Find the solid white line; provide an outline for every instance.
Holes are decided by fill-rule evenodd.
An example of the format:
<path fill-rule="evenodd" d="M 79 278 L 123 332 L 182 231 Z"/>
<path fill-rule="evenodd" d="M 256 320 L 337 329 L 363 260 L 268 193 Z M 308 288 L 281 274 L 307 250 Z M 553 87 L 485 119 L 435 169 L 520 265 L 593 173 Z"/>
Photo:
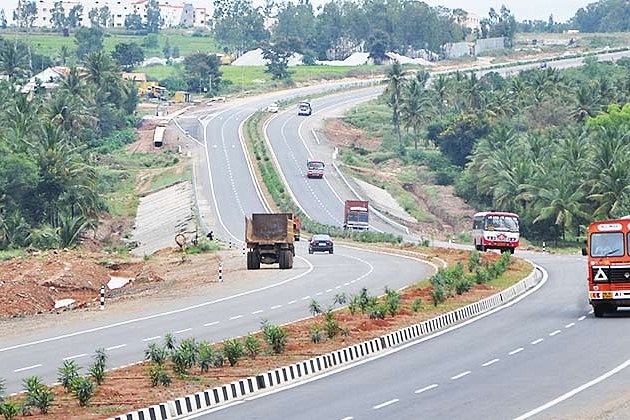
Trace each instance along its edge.
<path fill-rule="evenodd" d="M 591 387 L 607 379 L 617 373 L 630 366 L 630 358 L 624 362 L 611 370 L 596 378 L 562 395 L 557 398 L 526 413 L 514 419 L 515 420 L 524 420 L 542 412 L 543 411 L 556 405 L 561 402 L 566 400 Z"/>
<path fill-rule="evenodd" d="M 38 364 L 34 365 L 22 368 L 16 369 L 15 368 L 14 373 L 16 373 L 32 369 L 43 366 L 41 364 Z"/>
<path fill-rule="evenodd" d="M 157 335 L 159 336 L 150 337 L 142 339 L 143 342 L 157 340 L 161 338 L 161 336 Z"/>
<path fill-rule="evenodd" d="M 570 323 L 566 325 L 565 328 L 570 328 L 574 326 L 576 324 L 574 323 Z"/>
<path fill-rule="evenodd" d="M 500 359 L 494 359 L 492 360 L 491 360 L 481 365 L 484 367 L 487 367 L 491 365 L 500 361 Z"/>
<path fill-rule="evenodd" d="M 105 349 L 108 351 L 109 351 L 125 347 L 128 345 L 125 344 L 120 344 L 122 345 L 112 346 Z"/>
<path fill-rule="evenodd" d="M 456 380 L 468 375 L 472 372 L 470 371 L 466 371 L 452 377 L 451 378 L 452 380 Z"/>
<path fill-rule="evenodd" d="M 549 336 L 554 336 L 562 332 L 560 331 L 562 330 L 556 330 L 551 333 L 549 333 Z"/>
<path fill-rule="evenodd" d="M 205 327 L 216 325 L 220 323 L 217 321 L 213 321 L 215 322 L 212 322 L 204 324 L 204 326 L 207 326 Z"/>
<path fill-rule="evenodd" d="M 79 354 L 66 357 L 61 360 L 70 360 L 78 358 L 85 356 L 86 356 L 86 353 L 81 353 L 83 354 Z"/>
<path fill-rule="evenodd" d="M 399 399 L 393 399 L 391 400 L 375 406 L 372 408 L 377 410 L 379 409 L 395 403 L 399 401 Z"/>
<path fill-rule="evenodd" d="M 230 320 L 234 320 L 244 317 L 241 315 L 235 315 L 237 316 L 233 316 L 228 319 Z"/>
<path fill-rule="evenodd" d="M 524 350 L 525 349 L 521 347 L 521 348 L 516 349 L 508 353 L 509 355 L 513 355 L 518 353 Z"/>
<path fill-rule="evenodd" d="M 538 344 L 544 341 L 544 339 L 540 338 L 539 339 L 532 341 L 531 344 L 534 345 Z"/>
<path fill-rule="evenodd" d="M 423 388 L 419 389 L 413 392 L 416 394 L 419 394 L 424 392 L 438 387 L 438 385 L 437 384 L 434 384 L 427 386 Z"/>

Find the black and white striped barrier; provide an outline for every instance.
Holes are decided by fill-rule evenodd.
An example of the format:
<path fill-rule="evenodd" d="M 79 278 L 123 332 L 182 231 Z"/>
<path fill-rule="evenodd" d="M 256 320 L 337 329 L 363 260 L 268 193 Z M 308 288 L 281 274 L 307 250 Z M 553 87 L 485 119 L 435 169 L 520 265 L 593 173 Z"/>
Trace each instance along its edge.
<path fill-rule="evenodd" d="M 219 263 L 218 274 L 218 282 L 223 282 L 223 267 L 222 263 Z"/>
<path fill-rule="evenodd" d="M 296 363 L 217 387 L 112 418 L 107 420 L 174 420 L 230 402 L 244 398 L 260 391 L 265 391 L 320 374 L 372 356 L 387 349 L 393 348 L 447 328 L 498 307 L 537 285 L 542 277 L 542 271 L 536 267 L 529 276 L 510 288 L 482 300 L 422 322 L 387 334 L 377 338 Z"/>
<path fill-rule="evenodd" d="M 105 285 L 101 285 L 100 290 L 100 310 L 104 310 L 105 298 Z"/>

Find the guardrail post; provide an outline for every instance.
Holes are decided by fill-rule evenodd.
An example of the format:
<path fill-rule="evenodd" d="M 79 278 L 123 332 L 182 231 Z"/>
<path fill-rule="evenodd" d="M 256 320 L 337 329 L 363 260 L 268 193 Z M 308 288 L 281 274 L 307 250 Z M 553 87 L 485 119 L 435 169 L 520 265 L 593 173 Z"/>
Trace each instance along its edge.
<path fill-rule="evenodd" d="M 100 288 L 100 310 L 104 310 L 105 296 L 105 285 L 102 284 Z"/>
<path fill-rule="evenodd" d="M 222 263 L 219 263 L 218 276 L 218 280 L 219 282 L 223 282 L 222 269 Z"/>

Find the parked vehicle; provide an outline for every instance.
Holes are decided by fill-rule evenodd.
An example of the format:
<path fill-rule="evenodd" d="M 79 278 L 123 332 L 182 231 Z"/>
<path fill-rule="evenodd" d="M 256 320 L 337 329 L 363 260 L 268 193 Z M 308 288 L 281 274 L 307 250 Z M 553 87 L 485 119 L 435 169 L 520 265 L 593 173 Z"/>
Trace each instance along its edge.
<path fill-rule="evenodd" d="M 582 249 L 582 254 L 587 256 L 587 269 L 588 299 L 593 308 L 594 316 L 600 318 L 606 313 L 615 313 L 618 307 L 630 307 L 630 277 L 629 273 L 630 261 L 630 245 L 627 239 L 630 234 L 630 217 L 626 216 L 619 219 L 607 220 L 594 222 L 588 225 L 586 247 Z"/>
<path fill-rule="evenodd" d="M 323 178 L 325 165 L 324 162 L 316 160 L 307 160 L 307 178 Z"/>
<path fill-rule="evenodd" d="M 251 218 L 245 217 L 245 239 L 248 250 L 247 255 L 247 269 L 259 269 L 261 264 L 273 264 L 278 263 L 280 269 L 288 269 L 293 267 L 293 261 L 295 254 L 294 244 L 295 236 L 294 226 L 295 220 L 291 213 L 260 213 L 252 214 Z"/>
<path fill-rule="evenodd" d="M 298 116 L 309 116 L 312 114 L 312 110 L 310 102 L 306 101 L 300 101 L 298 105 Z"/>
<path fill-rule="evenodd" d="M 314 234 L 309 241 L 309 254 L 313 254 L 315 252 L 327 252 L 332 255 L 334 251 L 334 244 L 332 238 L 327 234 Z"/>
<path fill-rule="evenodd" d="M 279 107 L 277 103 L 272 103 L 268 105 L 266 111 L 272 113 L 276 113 L 279 111 Z"/>
<path fill-rule="evenodd" d="M 491 249 L 497 249 L 503 252 L 509 252 L 513 254 L 515 249 L 519 246 L 520 233 L 519 228 L 519 217 L 516 213 L 500 212 L 478 212 L 473 217 L 473 223 L 472 236 L 475 249 L 479 251 L 485 251 Z"/>
<path fill-rule="evenodd" d="M 344 207 L 344 223 L 343 227 L 344 229 L 365 231 L 369 229 L 369 202 L 362 200 L 346 200 Z"/>

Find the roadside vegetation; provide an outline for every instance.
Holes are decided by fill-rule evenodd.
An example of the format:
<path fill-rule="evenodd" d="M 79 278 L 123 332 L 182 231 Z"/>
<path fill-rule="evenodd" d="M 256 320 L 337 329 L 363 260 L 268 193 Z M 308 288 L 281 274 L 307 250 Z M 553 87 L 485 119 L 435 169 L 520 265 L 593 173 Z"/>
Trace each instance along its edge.
<path fill-rule="evenodd" d="M 330 297 L 329 303 L 322 303 L 313 299 L 307 306 L 313 317 L 293 324 L 276 325 L 265 319 L 261 320 L 260 329 L 240 337 L 212 343 L 192 337 L 178 339 L 175 334 L 166 333 L 160 341 L 149 343 L 140 358 L 144 363 L 113 370 L 107 369 L 107 355 L 104 349 L 95 349 L 91 364 L 83 367 L 73 360 L 63 361 L 57 370 L 59 385 L 47 386 L 36 376 L 24 378 L 24 392 L 16 396 L 4 397 L 4 381 L 0 377 L 0 415 L 9 420 L 24 417 L 54 420 L 94 416 L 113 416 L 202 390 L 208 389 L 261 373 L 383 335 L 390 331 L 412 325 L 476 301 L 515 283 L 532 272 L 531 264 L 507 254 L 483 253 L 398 245 L 390 248 L 391 252 L 402 252 L 442 265 L 434 275 L 402 290 L 394 290 L 386 286 L 375 293 L 365 288 L 350 296 L 342 293 Z"/>

